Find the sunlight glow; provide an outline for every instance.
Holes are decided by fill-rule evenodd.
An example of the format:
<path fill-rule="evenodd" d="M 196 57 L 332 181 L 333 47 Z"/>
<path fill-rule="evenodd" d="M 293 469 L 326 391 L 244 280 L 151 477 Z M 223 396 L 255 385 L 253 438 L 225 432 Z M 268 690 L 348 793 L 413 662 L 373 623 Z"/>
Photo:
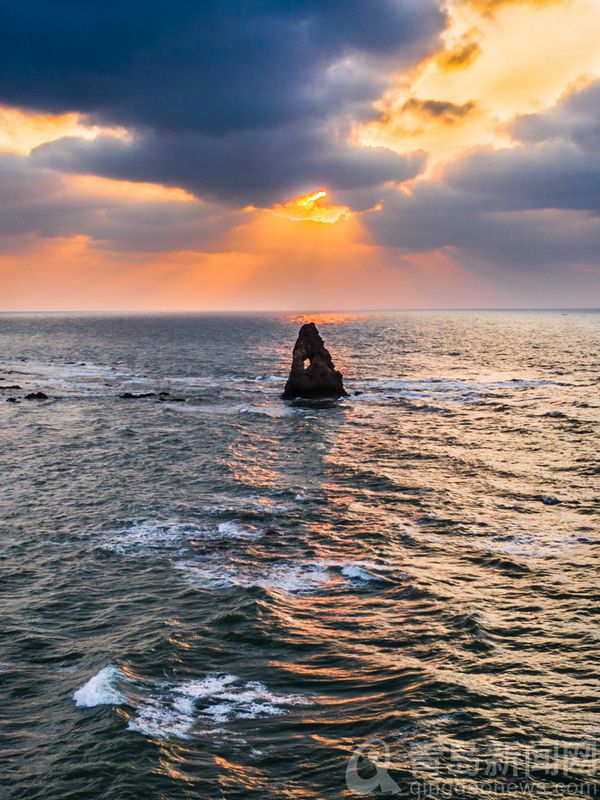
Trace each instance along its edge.
<path fill-rule="evenodd" d="M 326 191 L 322 189 L 313 193 L 291 200 L 284 204 L 279 204 L 273 207 L 272 214 L 293 221 L 306 221 L 332 224 L 350 216 L 352 211 L 347 207 L 326 204 L 324 199 L 328 196 Z"/>

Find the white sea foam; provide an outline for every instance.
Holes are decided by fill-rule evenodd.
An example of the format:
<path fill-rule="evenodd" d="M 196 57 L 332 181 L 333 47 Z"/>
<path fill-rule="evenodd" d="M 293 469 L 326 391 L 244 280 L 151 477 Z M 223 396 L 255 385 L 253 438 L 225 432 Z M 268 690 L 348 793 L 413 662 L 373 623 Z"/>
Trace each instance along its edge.
<path fill-rule="evenodd" d="M 272 569 L 266 574 L 255 581 L 254 585 L 262 587 L 279 589 L 291 594 L 304 593 L 311 593 L 331 583 L 335 580 L 334 574 L 330 572 L 326 566 L 321 564 L 305 565 L 289 565 L 285 564 Z"/>
<path fill-rule="evenodd" d="M 190 559 L 176 563 L 176 567 L 182 571 L 189 582 L 196 587 L 215 589 L 237 586 L 245 588 L 257 587 L 279 590 L 291 595 L 315 594 L 327 588 L 352 583 L 365 583 L 379 578 L 367 570 L 362 563 L 341 563 L 322 561 L 303 563 L 283 563 L 265 568 L 244 564 L 238 564 L 234 567 L 220 560 L 202 559 Z"/>
<path fill-rule="evenodd" d="M 125 702 L 125 697 L 118 688 L 117 684 L 118 680 L 124 677 L 119 668 L 114 665 L 110 665 L 102 669 L 74 693 L 73 697 L 77 706 L 82 707 L 94 707 L 100 705 L 118 705 Z"/>
<path fill-rule="evenodd" d="M 279 503 L 269 498 L 256 496 L 257 497 L 250 497 L 241 504 L 244 507 L 263 514 L 281 514 L 290 512 L 294 509 L 294 505 L 289 503 Z"/>
<path fill-rule="evenodd" d="M 128 729 L 154 738 L 161 739 L 173 737 L 188 738 L 190 730 L 194 723 L 194 718 L 189 714 L 181 713 L 175 706 L 170 707 L 162 705 L 159 700 L 150 699 L 147 704 L 139 709 L 135 717 L 128 721 Z"/>
<path fill-rule="evenodd" d="M 341 571 L 344 576 L 348 578 L 358 580 L 364 582 L 368 582 L 373 580 L 377 580 L 378 577 L 369 572 L 361 566 L 357 564 L 350 564 L 342 567 Z"/>
<path fill-rule="evenodd" d="M 27 362 L 26 367 L 28 372 L 43 376 L 50 378 L 56 377 L 70 379 L 68 378 L 87 377 L 93 378 L 100 377 L 110 377 L 123 376 L 126 374 L 120 372 L 111 366 L 100 365 L 92 363 L 62 364 L 45 364 L 37 362 Z"/>
<path fill-rule="evenodd" d="M 187 579 L 195 586 L 215 589 L 236 586 L 247 588 L 256 587 L 279 589 L 290 594 L 312 593 L 332 582 L 336 576 L 321 565 L 284 564 L 262 570 L 250 567 L 239 567 L 235 570 L 218 561 L 195 561 L 189 560 L 176 563 L 177 568 L 183 571 Z"/>
<path fill-rule="evenodd" d="M 225 723 L 235 719 L 251 719 L 284 714 L 289 706 L 307 703 L 308 699 L 294 695 L 278 695 L 270 691 L 264 684 L 257 682 L 242 683 L 236 675 L 213 673 L 200 680 L 193 680 L 178 684 L 160 684 L 148 699 L 138 707 L 136 715 L 129 721 L 127 728 L 157 738 L 189 738 L 194 729 L 202 733 L 202 722 Z"/>
<path fill-rule="evenodd" d="M 76 706 L 89 708 L 101 705 L 114 705 L 129 704 L 135 711 L 128 723 L 128 729 L 159 739 L 175 737 L 188 738 L 195 729 L 202 733 L 202 722 L 209 723 L 213 731 L 215 723 L 224 723 L 236 719 L 251 719 L 284 714 L 291 706 L 310 703 L 308 698 L 296 695 L 274 693 L 264 684 L 256 681 L 242 682 L 237 676 L 223 673 L 211 673 L 200 679 L 177 683 L 160 682 L 148 692 L 147 684 L 136 686 L 131 698 L 127 698 L 117 686 L 120 681 L 135 682 L 125 677 L 116 665 L 109 665 L 101 670 L 73 694 Z"/>
<path fill-rule="evenodd" d="M 417 379 L 381 378 L 352 382 L 351 388 L 358 388 L 362 393 L 352 399 L 361 402 L 367 402 L 379 399 L 382 392 L 396 394 L 405 399 L 437 400 L 441 402 L 460 403 L 468 403 L 475 402 L 500 390 L 530 388 L 534 388 L 556 383 L 558 382 L 544 379 L 516 379 L 500 381 L 478 381 L 447 378 L 425 378 Z"/>
<path fill-rule="evenodd" d="M 114 532 L 104 544 L 104 548 L 123 555 L 141 552 L 145 553 L 157 550 L 172 549 L 184 544 L 188 538 L 199 532 L 192 526 L 178 522 L 144 520 L 135 523 L 122 531 Z"/>
<path fill-rule="evenodd" d="M 183 560 L 175 562 L 175 567 L 183 573 L 186 580 L 193 586 L 203 588 L 217 589 L 230 587 L 239 584 L 234 571 L 219 564 L 204 562 L 197 560 Z"/>
<path fill-rule="evenodd" d="M 275 418 L 290 416 L 297 412 L 297 409 L 287 405 L 269 405 L 253 406 L 243 405 L 238 407 L 238 412 L 241 414 L 250 414 Z"/>
<path fill-rule="evenodd" d="M 232 539 L 255 539 L 262 536 L 262 531 L 253 526 L 244 526 L 233 521 L 227 521 L 218 524 L 217 528 L 218 538 Z"/>
<path fill-rule="evenodd" d="M 114 532 L 103 544 L 104 548 L 123 555 L 148 554 L 154 552 L 165 552 L 174 557 L 183 555 L 186 548 L 199 541 L 217 541 L 229 539 L 257 539 L 263 535 L 263 531 L 255 526 L 241 524 L 234 521 L 227 521 L 213 525 L 196 525 L 175 520 L 155 520 L 149 519 L 136 522 L 123 530 Z"/>

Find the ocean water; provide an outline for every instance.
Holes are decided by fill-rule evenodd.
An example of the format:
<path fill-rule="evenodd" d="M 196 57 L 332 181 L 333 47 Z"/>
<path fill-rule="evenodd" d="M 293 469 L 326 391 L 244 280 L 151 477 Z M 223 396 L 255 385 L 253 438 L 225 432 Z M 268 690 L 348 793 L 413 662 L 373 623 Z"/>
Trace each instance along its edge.
<path fill-rule="evenodd" d="M 22 389 L 0 388 L 1 458 L 0 796 L 5 800 L 177 800 L 185 798 L 338 798 L 358 796 L 456 796 L 474 798 L 578 797 L 594 788 L 600 757 L 599 672 L 600 314 L 591 312 L 409 312 L 405 313 L 235 316 L 0 316 L 0 384 Z M 352 396 L 330 407 L 295 407 L 280 400 L 298 327 L 311 318 L 317 323 Z M 43 390 L 48 401 L 4 402 Z M 119 395 L 162 392 L 170 396 L 123 399 Z"/>

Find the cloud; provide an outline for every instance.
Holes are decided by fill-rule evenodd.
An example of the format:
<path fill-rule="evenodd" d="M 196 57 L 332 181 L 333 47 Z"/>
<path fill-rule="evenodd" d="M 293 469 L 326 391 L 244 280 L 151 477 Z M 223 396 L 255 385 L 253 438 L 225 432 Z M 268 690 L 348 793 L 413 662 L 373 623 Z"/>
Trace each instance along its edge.
<path fill-rule="evenodd" d="M 419 185 L 411 196 L 396 191 L 387 195 L 382 210 L 366 214 L 365 223 L 378 242 L 384 246 L 397 248 L 404 253 L 446 251 L 505 268 L 510 272 L 525 270 L 563 270 L 566 264 L 595 264 L 600 247 L 600 220 L 596 217 L 570 210 L 500 210 L 498 200 L 475 193 L 461 192 L 442 182 Z"/>
<path fill-rule="evenodd" d="M 468 115 L 475 109 L 476 104 L 473 100 L 462 104 L 457 104 L 449 101 L 428 99 L 424 100 L 417 98 L 409 98 L 402 107 L 402 111 L 415 113 L 440 119 L 449 124 Z"/>
<path fill-rule="evenodd" d="M 511 129 L 522 138 L 517 146 L 497 150 L 481 148 L 452 162 L 440 178 L 415 182 L 410 193 L 389 189 L 381 207 L 364 215 L 365 223 L 381 245 L 399 248 L 403 252 L 459 251 L 491 264 L 501 264 L 513 270 L 532 269 L 559 270 L 570 264 L 598 265 L 600 246 L 600 153 L 597 146 L 599 127 L 597 111 L 600 89 L 599 81 L 567 97 L 557 106 L 542 114 L 518 118 Z"/>
<path fill-rule="evenodd" d="M 141 135 L 128 143 L 109 137 L 100 137 L 92 141 L 66 138 L 37 148 L 31 154 L 36 163 L 67 172 L 96 174 L 118 179 L 153 182 L 185 188 L 198 196 L 237 205 L 270 205 L 276 200 L 305 193 L 317 186 L 348 190 L 366 188 L 392 181 L 400 182 L 415 176 L 423 166 L 426 157 L 422 152 L 403 157 L 384 148 L 361 148 L 332 140 L 327 131 L 286 126 L 273 131 L 245 131 L 217 137 L 180 133 L 165 137 L 149 132 Z"/>
<path fill-rule="evenodd" d="M 450 186 L 477 197 L 481 203 L 493 205 L 497 210 L 510 211 L 541 209 L 585 210 L 600 215 L 600 154 L 589 154 L 570 144 L 543 143 L 539 145 L 497 151 L 485 150 L 453 164 L 446 172 L 446 183 Z"/>
<path fill-rule="evenodd" d="M 445 22 L 437 0 L 374 0 L 368 4 L 313 0 L 202 0 L 164 0 L 75 4 L 69 0 L 26 0 L 20 3 L 3 3 L 0 31 L 0 101 L 15 106 L 56 112 L 75 111 L 85 115 L 88 123 L 128 128 L 134 136 L 128 147 L 102 137 L 89 145 L 70 138 L 44 150 L 44 163 L 116 177 L 184 186 L 197 194 L 237 202 L 268 203 L 303 189 L 308 183 L 346 188 L 411 177 L 417 162 L 383 152 L 370 152 L 344 144 L 349 121 L 371 116 L 371 104 L 384 90 L 387 71 L 407 67 L 433 49 Z"/>
<path fill-rule="evenodd" d="M 600 33 L 600 5 L 590 0 L 559 0 L 543 3 L 517 2 L 495 3 L 452 0 L 447 4 L 448 20 L 440 49 L 425 59 L 413 70 L 399 74 L 377 104 L 379 116 L 355 125 L 355 138 L 363 144 L 385 146 L 399 153 L 406 153 L 422 147 L 428 154 L 429 174 L 471 148 L 487 145 L 497 148 L 511 143 L 506 126 L 518 115 L 536 114 L 553 106 L 586 76 L 600 74 L 600 51 L 597 44 Z M 505 6 L 505 12 L 495 15 L 486 12 Z"/>
<path fill-rule="evenodd" d="M 135 297 L 139 286 L 128 279 L 129 264 L 139 265 L 139 282 L 155 283 L 151 307 L 161 307 L 170 269 L 178 274 L 172 306 L 194 304 L 211 281 L 210 307 L 222 305 L 219 292 L 240 308 L 255 286 L 271 307 L 297 291 L 297 268 L 310 264 L 313 282 L 295 302 L 322 295 L 325 274 L 330 297 L 349 305 L 366 290 L 373 303 L 386 303 L 390 286 L 402 287 L 403 297 L 434 298 L 453 284 L 442 277 L 453 270 L 460 297 L 481 279 L 498 288 L 528 276 L 559 298 L 576 274 L 586 298 L 599 277 L 600 225 L 600 80 L 574 91 L 575 81 L 596 70 L 598 13 L 582 19 L 587 0 L 572 0 L 572 8 L 555 0 L 462 0 L 448 4 L 448 22 L 441 48 L 438 36 L 444 23 L 440 0 L 375 0 L 369 3 L 314 0 L 197 0 L 88 4 L 69 0 L 0 2 L 0 102 L 22 109 L 38 122 L 17 141 L 19 154 L 0 154 L 0 241 L 4 250 L 20 251 L 34 282 L 40 253 L 50 252 L 68 284 L 70 257 L 83 265 L 80 280 L 86 282 L 92 264 L 94 287 L 102 285 L 102 265 L 115 269 Z M 309 224 L 290 201 L 325 188 L 330 195 L 325 216 L 340 220 L 330 225 Z M 384 289 L 371 289 L 374 263 L 385 277 Z M 425 294 L 409 294 L 422 275 Z M 529 33 L 534 22 L 544 30 L 533 42 Z M 510 5 L 515 8 L 494 17 L 495 10 Z"/>
<path fill-rule="evenodd" d="M 563 101 L 544 113 L 519 115 L 508 128 L 513 137 L 524 143 L 556 142 L 560 141 L 570 143 L 580 147 L 591 154 L 600 148 L 600 115 L 598 111 L 600 107 L 600 80 L 596 80 L 567 95 Z"/>
<path fill-rule="evenodd" d="M 191 250 L 208 252 L 216 248 L 223 235 L 243 219 L 243 213 L 205 202 L 166 199 L 160 196 L 145 198 L 144 192 L 134 187 L 124 194 L 122 186 L 86 185 L 82 188 L 75 182 L 53 170 L 39 166 L 26 157 L 0 153 L 0 196 L 2 200 L 2 213 L 0 217 L 0 240 L 4 248 L 11 240 L 30 235 L 46 238 L 82 236 L 90 240 L 92 246 L 117 251 L 165 252 L 177 250 Z"/>
<path fill-rule="evenodd" d="M 528 5 L 538 7 L 564 2 L 566 0 L 466 0 L 467 3 L 479 11 L 487 14 L 491 14 L 504 7 L 514 5 Z"/>
<path fill-rule="evenodd" d="M 464 69 L 471 65 L 483 52 L 481 46 L 477 41 L 471 40 L 469 36 L 463 36 L 457 45 L 441 52 L 436 59 L 438 65 L 443 69 L 447 71 Z"/>
<path fill-rule="evenodd" d="M 600 215 L 600 121 L 598 114 L 600 99 L 600 80 L 565 97 L 561 103 L 541 114 L 519 116 L 508 129 L 521 142 L 520 146 L 496 151 L 482 150 L 450 166 L 446 172 L 446 181 L 451 186 L 486 198 L 502 210 L 552 209 L 581 210 Z"/>
<path fill-rule="evenodd" d="M 151 4 L 137 0 L 125 3 L 109 0 L 101 4 L 75 4 L 70 0 L 25 0 L 20 3 L 3 3 L 0 43 L 0 95 L 10 104 L 61 110 L 76 110 L 127 126 L 145 126 L 159 131 L 192 130 L 214 135 L 239 130 L 266 128 L 329 112 L 311 90 L 321 82 L 327 69 L 344 57 L 355 55 L 376 59 L 393 58 L 398 66 L 406 65 L 429 49 L 444 22 L 435 0 L 412 0 L 400 3 L 389 0 L 375 0 L 368 4 L 350 4 L 341 0 L 252 0 L 242 3 L 237 0 L 156 0 Z M 348 98 L 342 95 L 337 102 L 343 105 Z"/>

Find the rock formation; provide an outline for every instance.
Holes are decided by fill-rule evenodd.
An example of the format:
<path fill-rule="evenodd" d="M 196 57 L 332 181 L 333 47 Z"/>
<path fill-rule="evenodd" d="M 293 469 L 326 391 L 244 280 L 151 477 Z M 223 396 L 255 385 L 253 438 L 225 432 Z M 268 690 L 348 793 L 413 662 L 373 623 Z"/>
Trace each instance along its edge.
<path fill-rule="evenodd" d="M 119 395 L 119 398 L 128 400 L 133 399 L 157 398 L 161 402 L 186 402 L 186 398 L 177 396 L 172 396 L 169 391 L 161 391 L 157 394 L 156 392 L 132 393 L 129 391 Z"/>
<path fill-rule="evenodd" d="M 326 348 L 315 324 L 311 322 L 302 326 L 293 350 L 292 365 L 282 397 L 286 399 L 302 398 L 306 399 L 337 398 L 348 395 L 343 386 L 342 374 L 335 370 L 330 353 Z"/>

